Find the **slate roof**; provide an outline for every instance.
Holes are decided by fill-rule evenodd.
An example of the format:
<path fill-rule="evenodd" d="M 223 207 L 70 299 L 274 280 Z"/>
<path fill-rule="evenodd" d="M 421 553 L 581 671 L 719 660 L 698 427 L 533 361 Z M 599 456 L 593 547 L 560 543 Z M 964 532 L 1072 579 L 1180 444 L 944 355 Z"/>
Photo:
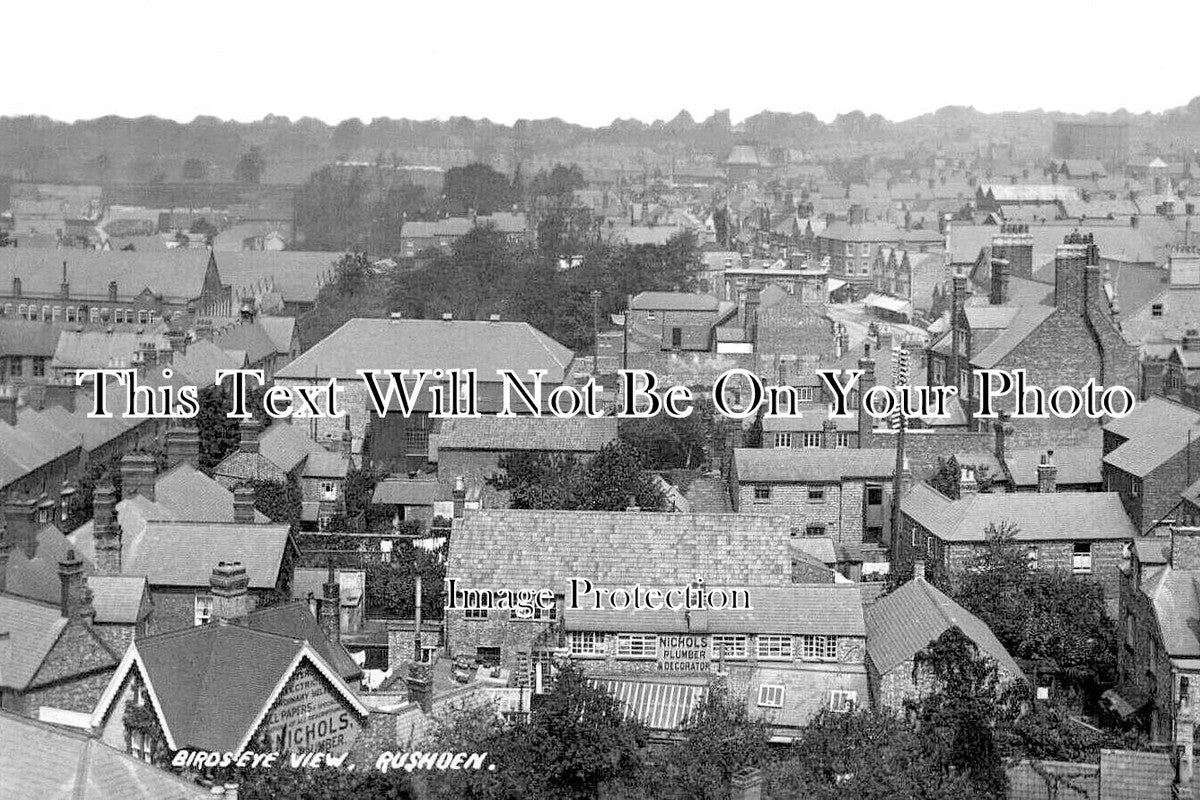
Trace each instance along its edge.
<path fill-rule="evenodd" d="M 238 368 L 243 365 L 236 358 L 209 341 L 201 340 L 189 342 L 185 353 L 173 355 L 172 368 L 176 374 L 185 375 L 189 382 L 200 388 L 206 388 L 215 384 L 215 375 L 217 370 Z"/>
<path fill-rule="evenodd" d="M 217 622 L 136 640 L 93 716 L 93 722 L 112 705 L 109 693 L 133 656 L 145 669 L 144 676 L 156 704 L 168 743 L 174 748 L 238 751 L 253 732 L 251 728 L 288 675 L 304 658 L 327 668 L 322 658 L 301 639 L 287 637 L 241 625 Z M 365 711 L 335 674 L 334 688 L 349 696 L 351 704 Z"/>
<path fill-rule="evenodd" d="M 419 479 L 385 478 L 376 485 L 372 499 L 372 505 L 390 504 L 422 506 L 431 505 L 436 501 L 451 499 L 450 486 L 435 480 Z"/>
<path fill-rule="evenodd" d="M 467 513 L 453 538 L 446 574 L 474 587 L 568 587 L 572 577 L 585 577 L 596 584 L 627 585 L 638 583 L 658 585 L 686 585 L 699 575 L 711 586 L 742 586 L 783 585 L 790 582 L 790 522 L 787 518 L 736 514 L 705 514 L 581 511 L 485 510 Z"/>
<path fill-rule="evenodd" d="M 525 377 L 530 369 L 545 369 L 547 383 L 561 383 L 573 358 L 571 351 L 527 323 L 475 321 L 352 319 L 275 374 L 277 378 L 307 379 L 335 377 L 360 380 L 357 371 L 383 368 L 476 369 L 481 383 L 499 381 L 497 371 L 510 369 Z"/>
<path fill-rule="evenodd" d="M 980 189 L 985 195 L 990 193 L 998 203 L 1011 202 L 1015 203 L 1050 202 L 1076 198 L 1078 194 L 1077 190 L 1073 187 L 1054 184 L 981 184 Z"/>
<path fill-rule="evenodd" d="M 1132 797 L 1141 800 L 1171 800 L 1175 795 L 1173 787 L 1175 776 L 1175 769 L 1169 754 L 1123 750 L 1102 749 L 1100 755 L 1100 789 L 1099 800 L 1127 800 Z"/>
<path fill-rule="evenodd" d="M 360 675 L 362 671 L 341 643 L 329 639 L 310 610 L 306 601 L 297 600 L 255 610 L 246 616 L 246 625 L 253 630 L 261 631 L 308 642 L 331 668 L 344 679 L 350 680 Z"/>
<path fill-rule="evenodd" d="M 0 686 L 23 691 L 33 679 L 39 668 L 67 625 L 68 620 L 60 615 L 58 606 L 0 593 L 0 634 L 7 634 L 7 641 L 0 651 Z"/>
<path fill-rule="evenodd" d="M 698 311 L 715 312 L 719 306 L 718 298 L 708 294 L 695 293 L 647 291 L 634 296 L 629 303 L 630 309 L 638 310 L 667 311 Z"/>
<path fill-rule="evenodd" d="M 971 359 L 971 363 L 977 367 L 985 369 L 993 368 L 1029 336 L 1034 333 L 1039 326 L 1055 312 L 1055 307 L 1036 305 L 1020 307 L 1007 328 L 980 352 Z"/>
<path fill-rule="evenodd" d="M 6 754 L 0 761 L 0 785 L 15 798 L 41 798 L 45 800 L 203 800 L 212 796 L 207 789 L 102 743 L 99 739 L 82 732 L 40 722 L 0 710 L 0 749 Z"/>
<path fill-rule="evenodd" d="M 836 222 L 818 234 L 818 238 L 847 242 L 880 242 L 897 244 L 902 243 L 941 243 L 945 237 L 936 230 L 914 229 L 905 229 L 892 223 L 872 222 L 853 224 L 846 222 Z"/>
<path fill-rule="evenodd" d="M 1018 678 L 1023 677 L 1021 669 L 985 623 L 934 587 L 923 578 L 914 578 L 894 591 L 877 599 L 866 611 L 867 653 L 880 675 L 885 675 L 924 649 L 951 627 L 956 627 L 980 649 L 981 653 L 991 657 L 1001 669 Z"/>
<path fill-rule="evenodd" d="M 273 343 L 276 352 L 285 354 L 289 352 L 295 335 L 296 321 L 295 317 L 277 316 L 259 316 L 256 321 Z"/>
<path fill-rule="evenodd" d="M 220 253 L 215 256 L 223 284 L 230 285 L 240 293 L 261 282 L 269 282 L 283 297 L 286 302 L 309 303 L 315 302 L 320 286 L 332 273 L 337 254 L 325 252 L 287 250 L 283 251 L 244 251 L 233 253 Z"/>
<path fill-rule="evenodd" d="M 17 410 L 16 427 L 0 421 L 0 488 L 7 486 L 41 467 L 69 454 L 80 446 L 79 439 L 55 425 L 51 419 L 28 407 L 22 407 Z"/>
<path fill-rule="evenodd" d="M 1196 584 L 1200 579 L 1200 570 L 1187 570 L 1175 569 L 1168 566 L 1146 566 L 1141 589 L 1153 604 L 1155 616 L 1166 652 L 1170 657 L 1195 658 L 1200 657 L 1200 637 L 1197 633 L 1197 622 L 1200 618 L 1200 598 Z"/>
<path fill-rule="evenodd" d="M 886 477 L 893 474 L 895 463 L 895 454 L 893 450 L 881 448 L 798 449 L 782 448 L 735 448 L 734 453 L 734 469 L 739 482 L 777 483 L 837 482 L 847 477 Z"/>
<path fill-rule="evenodd" d="M 201 294 L 210 254 L 205 250 L 178 249 L 158 252 L 126 251 L 103 251 L 79 249 L 64 250 L 21 247 L 0 248 L 0 286 L 11 287 L 13 278 L 21 278 L 23 294 L 57 296 L 60 290 L 63 260 L 68 262 L 68 279 L 73 299 L 107 299 L 109 295 L 109 281 L 117 281 L 119 296 L 127 298 L 149 288 L 165 297 L 180 300 L 197 299 Z"/>
<path fill-rule="evenodd" d="M 301 425 L 291 424 L 286 420 L 276 422 L 260 433 L 258 439 L 259 453 L 284 472 L 290 473 L 307 458 L 315 454 L 329 453 L 325 449 L 306 435 Z"/>
<path fill-rule="evenodd" d="M 51 364 L 51 368 L 78 369 L 112 368 L 115 363 L 127 367 L 132 363 L 143 342 L 154 342 L 158 348 L 166 348 L 168 344 L 164 335 L 165 327 L 161 325 L 147 326 L 146 333 L 93 331 L 81 332 L 65 331 L 60 335 Z"/>
<path fill-rule="evenodd" d="M 808 585 L 745 587 L 751 609 L 694 611 L 689 614 L 662 609 L 623 610 L 584 608 L 562 610 L 565 629 L 630 632 L 679 632 L 689 630 L 689 616 L 693 624 L 703 624 L 708 633 L 813 634 L 866 636 L 861 597 L 855 584 L 824 583 Z M 719 588 L 706 580 L 706 589 Z"/>
<path fill-rule="evenodd" d="M 305 460 L 301 476 L 305 478 L 345 478 L 350 468 L 350 460 L 345 454 L 332 452 L 321 448 L 319 452 L 313 452 Z"/>
<path fill-rule="evenodd" d="M 452 449 L 512 451 L 519 450 L 581 452 L 595 452 L 617 439 L 617 419 L 611 416 L 592 418 L 580 416 L 566 418 L 525 416 L 517 417 L 500 417 L 493 415 L 485 415 L 478 418 L 445 419 L 442 423 L 437 439 L 438 451 Z"/>
<path fill-rule="evenodd" d="M 1105 425 L 1105 430 L 1127 440 L 1103 458 L 1103 462 L 1135 476 L 1144 476 L 1187 446 L 1187 442 L 1200 437 L 1200 412 L 1169 400 L 1155 396 L 1135 406 L 1131 414 L 1121 419 L 1114 420 Z"/>
<path fill-rule="evenodd" d="M 119 575 L 113 576 L 89 575 L 87 579 L 87 587 L 93 591 L 93 606 L 95 610 L 95 618 L 96 623 L 136 624 L 141 618 L 141 603 L 148 584 L 144 577 Z"/>
<path fill-rule="evenodd" d="M 1053 450 L 1052 460 L 1057 469 L 1056 483 L 1060 485 L 1089 484 L 1102 484 L 1101 470 L 1102 448 L 1097 446 L 1056 446 Z M 1045 448 L 1006 448 L 1005 461 L 1015 487 L 1037 486 L 1037 467 Z"/>
<path fill-rule="evenodd" d="M 62 324 L 35 322 L 24 320 L 0 319 L 0 356 L 20 356 L 50 358 L 54 356 L 60 334 L 66 326 Z"/>
<path fill-rule="evenodd" d="M 1017 527 L 1016 541 L 1133 540 L 1137 534 L 1121 503 L 1119 494 L 1114 492 L 992 493 L 976 493 L 953 501 L 925 484 L 918 484 L 902 498 L 901 507 L 904 513 L 940 539 L 949 542 L 985 542 L 988 525 L 1009 522 Z"/>
<path fill-rule="evenodd" d="M 257 322 L 245 322 L 214 332 L 213 344 L 227 352 L 245 352 L 249 363 L 257 364 L 271 357 L 277 352 L 275 342 Z"/>

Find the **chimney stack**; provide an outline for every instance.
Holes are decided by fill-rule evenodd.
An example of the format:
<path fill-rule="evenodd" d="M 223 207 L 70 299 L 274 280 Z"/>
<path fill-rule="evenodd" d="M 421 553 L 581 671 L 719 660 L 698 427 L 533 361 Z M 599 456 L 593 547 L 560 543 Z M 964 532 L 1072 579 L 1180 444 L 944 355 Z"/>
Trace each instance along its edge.
<path fill-rule="evenodd" d="M 974 471 L 965 467 L 961 469 L 959 481 L 959 494 L 960 498 L 977 493 L 979 488 Z"/>
<path fill-rule="evenodd" d="M 1008 434 L 1012 432 L 1009 422 L 1011 415 L 1008 411 L 1002 411 L 998 414 L 998 418 L 993 422 L 993 426 L 995 437 L 994 450 L 994 454 L 997 460 L 1003 465 L 1006 458 L 1006 442 Z"/>
<path fill-rule="evenodd" d="M 417 663 L 410 663 L 405 679 L 408 691 L 408 701 L 418 703 L 423 713 L 427 715 L 432 714 L 433 686 L 431 670 L 425 665 Z"/>
<path fill-rule="evenodd" d="M 863 373 L 858 382 L 858 397 L 857 420 L 858 447 L 863 448 L 868 447 L 868 439 L 873 427 L 873 418 L 865 412 L 863 405 L 863 399 L 871 388 L 876 385 L 875 366 L 875 361 L 865 354 L 858 362 L 858 367 Z"/>
<path fill-rule="evenodd" d="M 1088 258 L 1088 247 L 1091 235 L 1086 236 L 1075 233 L 1065 237 L 1064 245 L 1057 246 L 1055 260 L 1055 305 L 1060 310 L 1083 315 L 1084 307 L 1084 274 Z"/>
<path fill-rule="evenodd" d="M 912 489 L 914 481 L 912 472 L 907 455 L 903 455 L 902 466 L 900 478 L 900 490 L 902 494 L 906 494 Z"/>
<path fill-rule="evenodd" d="M 1040 456 L 1040 462 L 1037 467 L 1037 489 L 1038 493 L 1054 493 L 1056 490 L 1056 482 L 1057 468 L 1052 459 L 1052 451 L 1048 451 Z"/>
<path fill-rule="evenodd" d="M 960 322 L 964 313 L 966 296 L 967 276 L 960 271 L 956 271 L 952 278 L 952 291 L 950 317 L 951 339 L 952 349 L 948 373 L 946 377 L 947 385 L 957 385 L 959 381 L 959 375 L 965 366 L 962 362 L 961 352 L 963 347 L 962 339 L 963 333 Z"/>
<path fill-rule="evenodd" d="M 1182 526 L 1171 527 L 1170 556 L 1170 565 L 1173 569 L 1189 571 L 1200 570 L 1200 527 Z"/>
<path fill-rule="evenodd" d="M 233 522 L 240 524 L 253 524 L 255 520 L 256 491 L 251 485 L 242 485 L 235 488 L 233 504 Z"/>
<path fill-rule="evenodd" d="M 757 319 L 760 302 L 760 289 L 757 287 L 750 287 L 745 290 L 744 320 L 744 333 L 746 340 L 752 342 L 756 341 L 757 335 Z"/>
<path fill-rule="evenodd" d="M 925 563 L 923 559 L 918 558 L 913 561 L 913 579 L 925 579 Z"/>
<path fill-rule="evenodd" d="M 116 491 L 111 481 L 105 480 L 95 486 L 93 493 L 93 534 L 97 574 L 103 575 L 121 575 L 122 559 L 122 533 L 116 513 Z"/>
<path fill-rule="evenodd" d="M 14 277 L 12 280 L 12 294 L 14 298 L 22 298 L 22 280 L 18 277 Z"/>
<path fill-rule="evenodd" d="M 109 303 L 115 303 L 118 298 L 118 285 L 117 281 L 113 280 L 109 282 L 108 290 Z"/>
<path fill-rule="evenodd" d="M 327 579 L 323 586 L 323 594 L 319 612 L 319 622 L 322 629 L 331 642 L 335 644 L 340 641 L 340 585 L 331 562 L 328 567 Z"/>
<path fill-rule="evenodd" d="M 836 448 L 837 432 L 837 425 L 836 420 L 827 417 L 822 424 L 822 447 L 826 449 L 832 449 Z"/>
<path fill-rule="evenodd" d="M 172 353 L 178 355 L 185 355 L 187 348 L 187 335 L 186 331 L 178 330 L 168 330 L 166 336 Z"/>
<path fill-rule="evenodd" d="M 256 420 L 252 418 L 241 421 L 239 428 L 240 439 L 239 444 L 239 450 L 244 453 L 248 453 L 255 454 L 259 452 L 259 441 L 260 423 Z"/>
<path fill-rule="evenodd" d="M 200 444 L 199 430 L 186 419 L 182 424 L 169 428 L 165 436 L 166 463 L 168 470 L 181 463 L 187 463 L 194 469 L 199 469 Z"/>
<path fill-rule="evenodd" d="M 62 280 L 60 286 L 60 299 L 67 300 L 70 296 L 70 287 L 67 275 L 68 266 L 68 262 L 64 260 L 63 263 L 63 267 Z"/>
<path fill-rule="evenodd" d="M 149 453 L 141 452 L 133 452 L 121 457 L 120 468 L 122 488 L 122 497 L 129 497 L 135 494 L 139 494 L 151 502 L 155 501 L 155 483 L 157 468 L 155 457 Z"/>
<path fill-rule="evenodd" d="M 59 562 L 58 569 L 60 580 L 60 615 L 68 619 L 89 622 L 94 616 L 91 593 L 86 585 L 83 573 L 83 561 L 78 558 L 74 549 L 70 549 L 63 561 Z"/>
<path fill-rule="evenodd" d="M 27 558 L 31 559 L 35 556 L 37 545 L 37 533 L 38 527 L 35 521 L 36 509 L 36 501 L 32 498 L 19 499 L 15 497 L 10 497 L 4 506 L 5 536 L 14 548 L 20 548 Z"/>
<path fill-rule="evenodd" d="M 0 421 L 12 427 L 17 426 L 17 415 L 18 393 L 16 386 L 8 385 L 0 385 Z"/>
<path fill-rule="evenodd" d="M 992 241 L 992 256 L 1007 261 L 1009 265 L 1009 274 L 1026 279 L 1032 278 L 1033 268 L 1033 236 L 1029 232 L 1028 223 L 1005 222 L 1001 227 L 1001 231 Z"/>
<path fill-rule="evenodd" d="M 1002 259 L 992 258 L 991 263 L 991 288 L 989 300 L 991 305 L 1006 305 L 1009 300 L 1009 274 L 1010 266 L 1008 262 Z"/>
<path fill-rule="evenodd" d="M 456 478 L 454 487 L 452 491 L 452 506 L 454 519 L 460 519 L 464 516 L 466 496 L 465 484 L 462 475 Z"/>
<path fill-rule="evenodd" d="M 251 609 L 248 592 L 249 578 L 244 565 L 238 561 L 229 562 L 221 561 L 211 574 L 209 582 L 211 593 L 213 597 L 213 619 L 231 621 L 245 618 Z"/>

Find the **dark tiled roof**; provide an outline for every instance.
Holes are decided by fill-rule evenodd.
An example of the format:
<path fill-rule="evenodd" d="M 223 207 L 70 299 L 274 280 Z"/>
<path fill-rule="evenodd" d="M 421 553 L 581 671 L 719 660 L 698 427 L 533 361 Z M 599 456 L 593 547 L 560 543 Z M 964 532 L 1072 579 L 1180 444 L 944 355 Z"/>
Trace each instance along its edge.
<path fill-rule="evenodd" d="M 435 501 L 451 499 L 449 485 L 433 480 L 415 480 L 396 478 L 387 478 L 377 484 L 373 493 L 372 504 L 410 505 L 419 506 L 432 505 Z"/>
<path fill-rule="evenodd" d="M 478 418 L 447 419 L 443 422 L 437 437 L 438 450 L 451 449 L 512 451 L 519 450 L 581 452 L 595 452 L 617 439 L 617 419 L 611 416 L 592 418 L 579 416 L 567 418 L 549 417 L 503 417 L 485 415 Z"/>
<path fill-rule="evenodd" d="M 985 623 L 921 578 L 915 578 L 889 594 L 879 598 L 866 610 L 867 652 L 880 674 L 886 674 L 924 649 L 951 627 L 956 627 L 979 648 L 981 652 L 995 660 L 1000 668 L 1015 676 L 1023 676 L 1020 668 Z"/>
<path fill-rule="evenodd" d="M 212 797 L 207 789 L 106 745 L 93 736 L 0 711 L 0 749 L 6 754 L 0 761 L 0 783 L 6 795 L 15 798 L 31 798 L 83 800 L 201 800 Z"/>
<path fill-rule="evenodd" d="M 353 660 L 340 642 L 331 641 L 322 629 L 305 601 L 294 601 L 257 610 L 247 616 L 246 623 L 251 629 L 272 633 L 289 638 L 307 641 L 334 671 L 345 679 L 349 680 L 361 674 L 361 669 Z"/>
<path fill-rule="evenodd" d="M 95 610 L 95 619 L 96 623 L 135 624 L 140 620 L 142 600 L 147 589 L 146 579 L 141 576 L 112 576 L 90 575 L 87 579 L 88 588 L 93 591 L 93 606 Z"/>
<path fill-rule="evenodd" d="M 571 351 L 527 323 L 471 321 L 354 319 L 349 321 L 277 373 L 276 378 L 306 379 L 334 377 L 359 380 L 358 371 L 384 368 L 433 369 L 476 369 L 481 382 L 498 382 L 498 370 L 512 370 L 525 377 L 530 369 L 547 370 L 545 380 L 552 384 L 561 383 L 573 357 Z"/>
<path fill-rule="evenodd" d="M 67 623 L 67 619 L 61 617 L 57 606 L 0 593 L 0 634 L 7 634 L 6 646 L 0 652 L 0 686 L 21 690 L 26 688 L 51 650 Z"/>
<path fill-rule="evenodd" d="M 736 448 L 734 452 L 734 464 L 738 482 L 837 482 L 846 477 L 888 477 L 894 472 L 895 454 L 893 450 L 880 448 L 870 449 L 840 448 L 836 449 Z"/>
<path fill-rule="evenodd" d="M 984 542 L 988 525 L 1008 522 L 1017 526 L 1017 541 L 1133 540 L 1137 532 L 1126 515 L 1118 494 L 1113 492 L 995 493 L 975 493 L 957 500 L 949 500 L 933 489 L 923 484 L 914 487 L 902 500 L 902 511 L 940 539 L 950 542 Z"/>
<path fill-rule="evenodd" d="M 1098 445 L 1093 447 L 1089 446 L 1063 446 L 1054 448 L 1052 459 L 1057 469 L 1056 482 L 1061 485 L 1090 484 L 1102 484 L 1101 468 L 1102 448 Z M 1020 487 L 1037 485 L 1037 467 L 1045 450 L 1037 448 L 1013 448 L 1006 450 L 1005 461 L 1013 480 L 1013 485 Z"/>
<path fill-rule="evenodd" d="M 718 298 L 708 294 L 673 292 L 642 292 L 632 298 L 629 305 L 631 309 L 642 310 L 685 311 L 706 311 L 715 312 L 719 306 Z"/>
<path fill-rule="evenodd" d="M 1056 311 L 1054 307 L 1037 305 L 1021 307 L 1001 334 L 970 360 L 978 368 L 991 369 L 1029 336 L 1048 318 Z"/>
<path fill-rule="evenodd" d="M 701 514 L 630 512 L 487 510 L 468 513 L 454 535 L 446 574 L 473 588 L 546 587 L 561 591 L 574 577 L 585 578 L 598 585 L 685 585 L 700 575 L 712 586 L 787 585 L 790 581 L 790 523 L 787 518 L 733 514 Z"/>
<path fill-rule="evenodd" d="M 62 275 L 62 261 L 68 261 L 68 278 L 73 299 L 92 298 L 109 298 L 109 281 L 116 281 L 121 298 L 136 295 L 147 287 L 169 298 L 188 300 L 200 297 L 209 258 L 207 250 L 174 250 L 159 252 L 103 251 L 73 249 L 69 251 L 21 247 L 0 248 L 0 286 L 11 287 L 13 278 L 21 278 L 23 293 L 55 296 L 59 293 Z"/>
<path fill-rule="evenodd" d="M 325 453 L 324 448 L 306 435 L 301 424 L 291 424 L 287 421 L 280 421 L 273 424 L 259 435 L 259 452 L 283 471 L 290 473 L 307 457 L 316 453 Z"/>

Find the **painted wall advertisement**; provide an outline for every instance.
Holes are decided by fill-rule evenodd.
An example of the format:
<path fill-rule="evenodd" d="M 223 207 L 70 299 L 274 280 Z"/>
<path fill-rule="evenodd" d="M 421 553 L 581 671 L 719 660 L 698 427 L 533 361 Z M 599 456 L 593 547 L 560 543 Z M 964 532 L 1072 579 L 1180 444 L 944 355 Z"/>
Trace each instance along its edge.
<path fill-rule="evenodd" d="M 304 662 L 296 670 L 267 716 L 263 726 L 270 748 L 283 752 L 318 751 L 338 752 L 348 750 L 360 729 L 355 713 L 309 662 Z"/>
<path fill-rule="evenodd" d="M 661 671 L 684 672 L 701 672 L 710 670 L 709 641 L 708 636 L 698 635 L 673 635 L 660 635 L 658 639 L 658 658 L 657 669 Z"/>

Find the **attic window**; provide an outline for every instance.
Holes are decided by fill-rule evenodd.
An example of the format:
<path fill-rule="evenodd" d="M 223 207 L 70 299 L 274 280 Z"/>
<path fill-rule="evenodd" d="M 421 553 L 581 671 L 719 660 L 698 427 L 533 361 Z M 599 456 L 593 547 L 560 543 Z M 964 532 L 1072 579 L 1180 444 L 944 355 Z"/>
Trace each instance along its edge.
<path fill-rule="evenodd" d="M 1151 307 L 1151 317 L 1162 317 L 1163 315 L 1164 308 L 1162 303 L 1154 303 Z"/>

